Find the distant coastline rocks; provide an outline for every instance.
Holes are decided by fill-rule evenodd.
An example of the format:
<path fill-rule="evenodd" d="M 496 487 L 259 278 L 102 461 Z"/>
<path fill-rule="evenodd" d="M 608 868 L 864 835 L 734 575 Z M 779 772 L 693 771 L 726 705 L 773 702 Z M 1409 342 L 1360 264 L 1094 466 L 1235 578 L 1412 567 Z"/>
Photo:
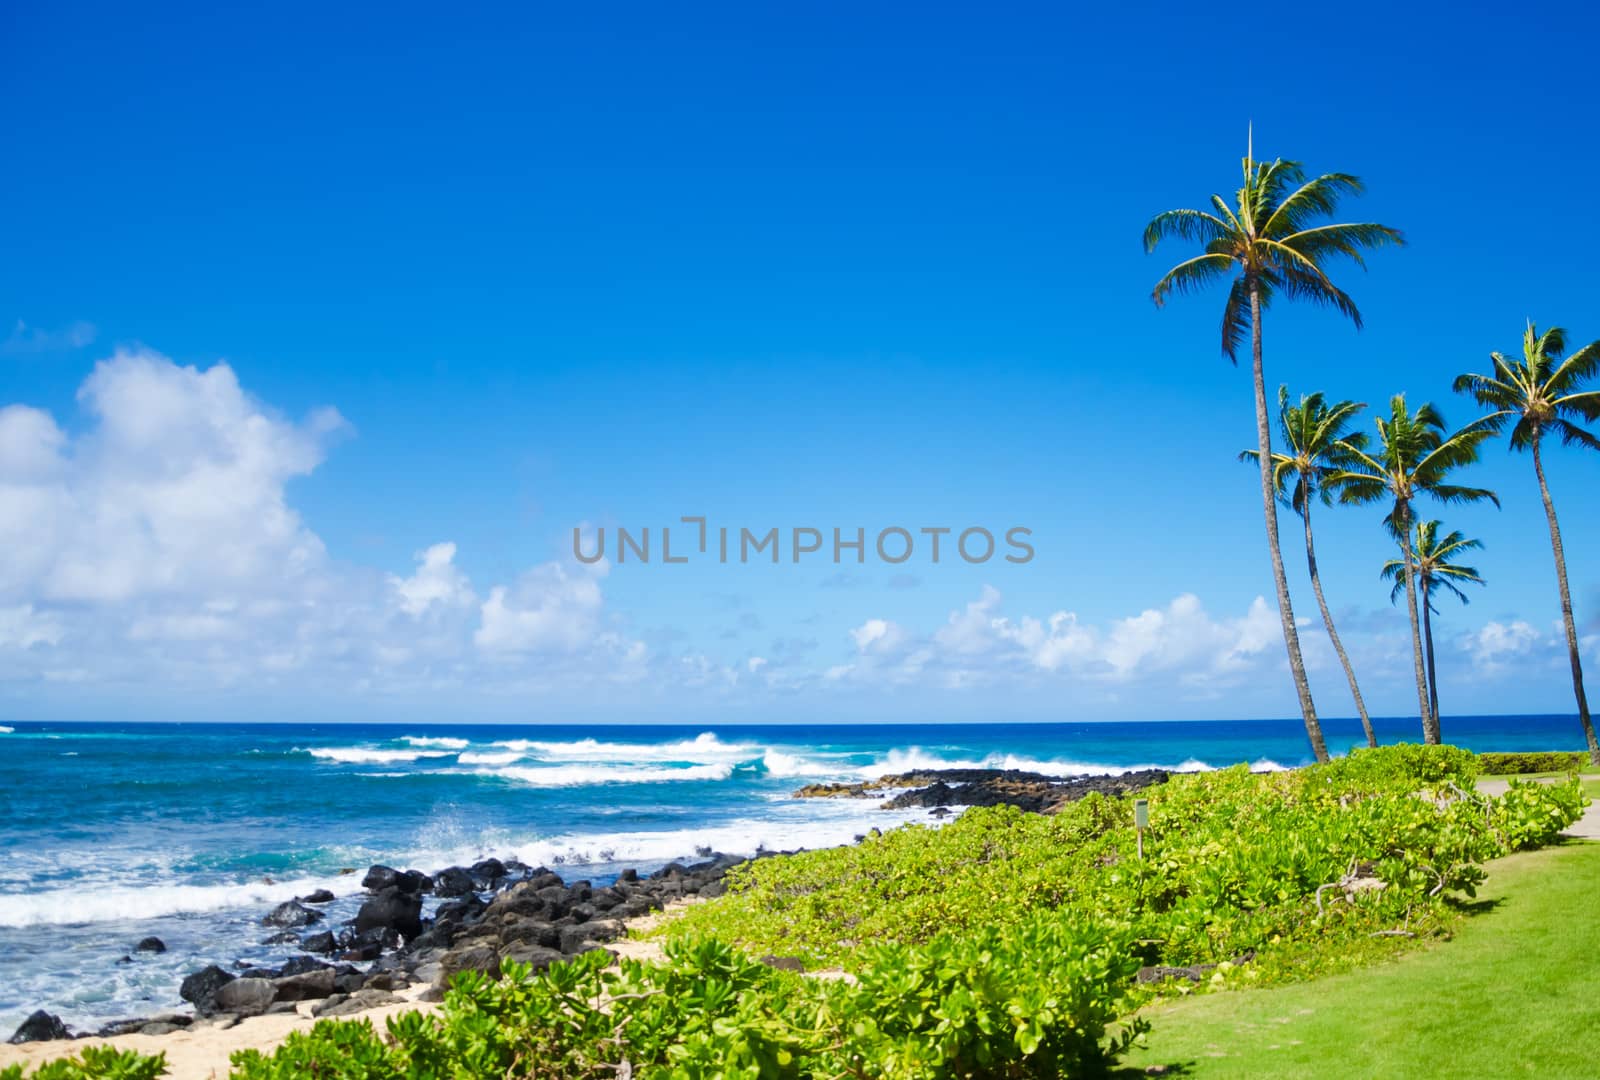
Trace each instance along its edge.
<path fill-rule="evenodd" d="M 823 783 L 806 785 L 793 793 L 796 798 L 874 798 L 889 792 L 895 793 L 880 805 L 885 809 L 1012 805 L 1029 812 L 1053 813 L 1063 804 L 1078 800 L 1092 792 L 1108 796 L 1123 796 L 1166 781 L 1172 773 L 1162 769 L 1144 769 L 1121 774 L 1063 778 L 1019 770 L 973 769 L 935 769 L 888 775 L 872 780 L 850 783 Z"/>

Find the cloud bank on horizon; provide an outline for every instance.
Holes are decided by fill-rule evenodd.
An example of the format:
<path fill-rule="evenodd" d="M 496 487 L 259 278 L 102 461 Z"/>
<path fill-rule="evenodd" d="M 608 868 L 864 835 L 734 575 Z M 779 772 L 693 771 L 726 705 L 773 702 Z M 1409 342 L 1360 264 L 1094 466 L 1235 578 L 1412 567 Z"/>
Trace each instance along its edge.
<path fill-rule="evenodd" d="M 76 395 L 85 423 L 66 426 L 48 411 L 17 403 L 0 408 L 0 645 L 0 687 L 23 702 L 41 686 L 113 688 L 132 698 L 224 690 L 371 697 L 432 692 L 469 708 L 474 698 L 572 698 L 605 686 L 609 701 L 669 693 L 750 703 L 777 700 L 823 702 L 844 695 L 920 688 L 939 692 L 1024 687 L 1056 702 L 1122 708 L 1159 688 L 1160 700 L 1215 701 L 1266 683 L 1289 704 L 1276 612 L 1258 595 L 1238 615 L 1213 614 L 1195 593 L 1094 626 L 1067 609 L 1008 615 L 1003 593 L 989 585 L 941 624 L 917 627 L 866 609 L 816 646 L 717 654 L 690 640 L 651 645 L 606 595 L 610 563 L 556 559 L 529 566 L 505 581 L 474 582 L 457 563 L 458 543 L 445 536 L 418 553 L 408 574 L 336 560 L 289 500 L 288 485 L 324 465 L 335 442 L 354 433 L 334 407 L 288 419 L 246 392 L 230 365 L 182 366 L 151 350 L 123 348 L 97 364 Z M 1459 632 L 1448 641 L 1477 680 L 1524 678 L 1566 663 L 1555 628 L 1501 617 Z M 1350 627 L 1351 648 L 1363 676 L 1405 687 L 1409 672 L 1403 621 L 1379 618 Z M 1307 636 L 1308 663 L 1322 678 L 1325 713 L 1345 715 L 1334 658 L 1317 624 Z M 1600 635 L 1590 633 L 1584 648 L 1600 659 Z"/>

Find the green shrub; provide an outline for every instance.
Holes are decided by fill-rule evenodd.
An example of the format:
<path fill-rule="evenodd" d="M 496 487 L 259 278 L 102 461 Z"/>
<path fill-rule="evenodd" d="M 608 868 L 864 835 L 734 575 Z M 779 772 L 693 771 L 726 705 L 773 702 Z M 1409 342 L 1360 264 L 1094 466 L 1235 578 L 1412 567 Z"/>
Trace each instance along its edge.
<path fill-rule="evenodd" d="M 875 949 L 858 982 L 806 979 L 755 963 L 737 949 L 712 939 L 671 943 L 665 963 L 624 962 L 610 970 L 603 952 L 576 958 L 535 977 L 527 966 L 507 963 L 498 982 L 476 971 L 459 974 L 438 1015 L 402 1014 L 389 1021 L 390 1041 L 381 1040 L 368 1023 L 326 1021 L 288 1039 L 272 1056 L 249 1051 L 234 1055 L 234 1076 L 243 1080 L 286 1080 L 307 1076 L 372 1080 L 393 1076 L 526 1077 L 542 1080 L 610 1080 L 621 1073 L 663 1080 L 853 1077 L 889 1080 L 953 1080 L 957 1077 L 1071 1077 L 1101 1074 L 1145 1027 L 1137 1022 L 1107 1037 L 1136 966 L 1126 934 L 1066 918 L 1049 918 L 1007 931 L 993 930 L 966 937 L 943 935 L 921 946 L 883 946 Z"/>
<path fill-rule="evenodd" d="M 1452 782 L 1465 786 L 1480 774 L 1479 756 L 1468 750 L 1454 746 L 1400 743 L 1376 748 L 1356 747 L 1346 756 L 1312 769 L 1326 779 L 1338 778 L 1336 782 L 1362 789 L 1390 788 L 1396 786 L 1435 785 Z"/>
<path fill-rule="evenodd" d="M 28 1076 L 33 1080 L 152 1080 L 166 1072 L 165 1054 L 149 1056 L 132 1051 L 119 1051 L 108 1045 L 85 1047 L 75 1056 L 42 1064 Z M 0 1080 L 24 1080 L 23 1066 L 19 1064 L 0 1069 Z"/>
<path fill-rule="evenodd" d="M 1586 801 L 1581 785 L 1574 777 L 1563 784 L 1546 784 L 1512 779 L 1504 796 L 1493 801 L 1491 823 L 1503 841 L 1504 849 L 1512 851 L 1538 847 L 1553 843 L 1561 832 L 1581 815 Z"/>
<path fill-rule="evenodd" d="M 1580 752 L 1525 752 L 1521 753 L 1484 753 L 1477 755 L 1481 773 L 1488 775 L 1511 775 L 1554 772 L 1578 773 L 1588 764 L 1587 754 Z"/>
<path fill-rule="evenodd" d="M 1018 924 L 1037 912 L 1065 908 L 1090 919 L 1131 922 L 1148 961 L 1178 966 L 1220 962 L 1289 940 L 1354 938 L 1403 923 L 1415 931 L 1439 923 L 1447 894 L 1472 894 L 1487 859 L 1529 843 L 1542 843 L 1582 812 L 1576 787 L 1529 790 L 1493 803 L 1471 792 L 1476 757 L 1456 747 L 1399 746 L 1363 751 L 1327 765 L 1257 776 L 1243 767 L 1178 777 L 1145 792 L 1151 806 L 1143 862 L 1137 858 L 1130 801 L 1091 796 L 1048 818 L 1007 808 L 973 809 L 941 828 L 911 826 L 868 838 L 854 846 L 755 862 L 734 872 L 727 897 L 689 909 L 663 932 L 729 936 L 753 949 L 859 970 L 867 942 L 919 943 L 939 933 Z M 1365 888 L 1375 875 L 1385 888 Z"/>

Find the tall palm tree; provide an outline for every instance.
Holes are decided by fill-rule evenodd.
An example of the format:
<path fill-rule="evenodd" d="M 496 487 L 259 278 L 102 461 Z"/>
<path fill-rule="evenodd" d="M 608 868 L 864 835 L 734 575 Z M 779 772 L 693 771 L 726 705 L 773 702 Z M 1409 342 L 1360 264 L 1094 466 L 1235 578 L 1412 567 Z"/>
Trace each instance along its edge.
<path fill-rule="evenodd" d="M 1475 567 L 1451 564 L 1448 560 L 1463 551 L 1483 547 L 1480 541 L 1467 539 L 1457 530 L 1442 538 L 1438 536 L 1439 521 L 1418 521 L 1414 534 L 1411 556 L 1422 598 L 1423 620 L 1430 708 L 1436 719 L 1439 714 L 1437 673 L 1431 629 L 1431 614 L 1438 612 L 1434 602 L 1434 593 L 1437 588 L 1453 593 L 1463 604 L 1470 602 L 1456 583 L 1486 584 Z M 1402 560 L 1390 560 L 1382 567 L 1381 578 L 1394 581 L 1390 602 L 1396 602 L 1405 585 L 1405 568 Z"/>
<path fill-rule="evenodd" d="M 1530 449 L 1550 532 L 1575 696 L 1592 764 L 1600 765 L 1600 747 L 1588 709 L 1559 524 L 1542 466 L 1541 441 L 1547 431 L 1559 436 L 1563 442 L 1600 450 L 1600 439 L 1577 424 L 1580 418 L 1591 422 L 1600 418 L 1600 390 L 1585 388 L 1600 370 L 1600 341 L 1591 343 L 1563 360 L 1567 344 L 1566 331 L 1555 327 L 1540 335 L 1531 320 L 1525 330 L 1522 359 L 1516 361 L 1497 352 L 1491 353 L 1494 375 L 1463 374 L 1453 384 L 1458 392 L 1470 393 L 1479 404 L 1491 410 L 1479 423 L 1497 433 L 1514 420 L 1509 442 L 1511 450 Z"/>
<path fill-rule="evenodd" d="M 1222 351 L 1234 362 L 1247 329 L 1250 335 L 1263 516 L 1288 659 L 1313 753 L 1318 761 L 1327 761 L 1326 747 L 1307 681 L 1280 550 L 1271 464 L 1271 441 L 1262 358 L 1262 313 L 1278 295 L 1332 307 L 1360 327 L 1362 318 L 1352 299 L 1331 282 L 1324 265 L 1342 255 L 1363 266 L 1363 250 L 1403 242 L 1398 230 L 1372 223 L 1316 223 L 1333 217 L 1342 198 L 1365 190 L 1357 177 L 1335 172 L 1307 179 L 1299 163 L 1280 159 L 1267 163 L 1254 161 L 1252 147 L 1243 159 L 1243 182 L 1231 205 L 1219 195 L 1211 195 L 1211 210 L 1175 209 L 1156 215 L 1144 230 L 1144 246 L 1149 253 L 1165 238 L 1201 243 L 1204 252 L 1171 268 L 1157 284 L 1151 297 L 1159 307 L 1170 294 L 1188 292 L 1231 278 L 1222 320 Z"/>
<path fill-rule="evenodd" d="M 1352 666 L 1338 634 L 1321 585 L 1313 538 L 1311 513 L 1313 500 L 1329 506 L 1334 489 L 1327 480 L 1355 463 L 1343 447 L 1343 443 L 1365 449 L 1366 435 L 1349 429 L 1364 405 L 1344 400 L 1329 406 L 1321 392 L 1301 397 L 1298 406 L 1289 404 L 1287 387 L 1279 385 L 1279 425 L 1287 453 L 1272 453 L 1274 489 L 1303 520 L 1306 552 L 1310 580 L 1328 635 L 1343 667 L 1369 747 L 1378 743 Z M 1259 452 L 1247 449 L 1240 454 L 1241 461 L 1257 461 Z"/>
<path fill-rule="evenodd" d="M 1342 503 L 1371 503 L 1388 497 L 1393 503 L 1384 521 L 1401 550 L 1412 635 L 1414 666 L 1425 743 L 1436 744 L 1440 741 L 1439 720 L 1430 707 L 1417 602 L 1416 569 L 1409 540 L 1414 520 L 1412 502 L 1424 494 L 1444 503 L 1465 503 L 1487 500 L 1499 505 L 1493 491 L 1447 483 L 1450 473 L 1478 460 L 1479 446 L 1492 432 L 1478 424 L 1446 436 L 1442 415 L 1430 404 L 1421 404 L 1414 414 L 1409 412 L 1404 393 L 1391 399 L 1391 417 L 1376 419 L 1381 449 L 1376 459 L 1346 440 L 1344 448 L 1354 460 L 1354 467 L 1328 478 L 1339 490 Z"/>

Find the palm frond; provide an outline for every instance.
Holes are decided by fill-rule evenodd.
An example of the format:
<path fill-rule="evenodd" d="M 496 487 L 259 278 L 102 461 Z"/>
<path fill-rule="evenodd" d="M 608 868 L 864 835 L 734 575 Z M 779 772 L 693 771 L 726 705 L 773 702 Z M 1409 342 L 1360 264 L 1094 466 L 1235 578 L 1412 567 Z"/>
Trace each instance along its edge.
<path fill-rule="evenodd" d="M 1168 294 L 1172 292 L 1183 293 L 1192 292 L 1223 277 L 1233 268 L 1233 261 L 1225 255 L 1215 254 L 1205 254 L 1181 262 L 1166 273 L 1153 290 L 1152 299 L 1158 307 L 1163 305 Z"/>
<path fill-rule="evenodd" d="M 1291 298 L 1308 300 L 1322 306 L 1331 306 L 1348 318 L 1360 329 L 1362 325 L 1361 315 L 1352 299 L 1332 283 L 1317 263 L 1305 255 L 1271 239 L 1258 242 L 1278 257 L 1278 271 L 1282 278 L 1284 290 Z"/>
<path fill-rule="evenodd" d="M 1588 344 L 1562 361 L 1545 383 L 1546 392 L 1553 396 L 1559 396 L 1578 389 L 1585 382 L 1600 374 L 1600 340 Z"/>
<path fill-rule="evenodd" d="M 1359 178 L 1349 174 L 1329 173 L 1301 183 L 1297 190 L 1276 200 L 1271 211 L 1260 226 L 1259 234 L 1284 236 L 1303 230 L 1305 223 L 1319 217 L 1327 217 L 1336 212 L 1340 200 L 1347 195 L 1361 195 L 1365 189 Z M 1300 173 L 1297 165 L 1293 179 L 1285 178 L 1290 183 L 1300 181 Z M 1271 193 L 1277 195 L 1281 187 Z"/>
<path fill-rule="evenodd" d="M 1560 327 L 1551 327 L 1542 334 L 1538 334 L 1536 325 L 1530 320 L 1525 333 L 1524 344 L 1525 354 L 1530 361 L 1537 357 L 1545 360 L 1556 360 L 1567 350 L 1567 331 Z"/>
<path fill-rule="evenodd" d="M 1236 364 L 1238 350 L 1250 328 L 1251 314 L 1248 291 L 1244 278 L 1240 277 L 1233 282 L 1224 308 L 1221 326 L 1222 353 Z"/>
<path fill-rule="evenodd" d="M 1498 370 L 1504 358 L 1497 354 L 1491 354 L 1498 372 L 1494 377 L 1472 373 L 1462 374 L 1455 379 L 1452 385 L 1454 392 L 1471 395 L 1480 406 L 1506 411 L 1513 411 L 1526 396 L 1505 373 Z"/>
<path fill-rule="evenodd" d="M 1600 451 L 1600 439 L 1585 429 L 1564 419 L 1558 418 L 1549 422 L 1549 427 L 1560 436 L 1564 445 L 1575 445 L 1594 450 Z"/>
<path fill-rule="evenodd" d="M 1497 496 L 1492 490 L 1455 485 L 1436 485 L 1428 486 L 1427 492 L 1439 501 L 1447 504 L 1466 503 L 1485 501 L 1491 502 L 1498 508 L 1500 504 Z"/>
<path fill-rule="evenodd" d="M 1558 414 L 1564 412 L 1575 412 L 1591 422 L 1600 418 L 1600 391 L 1587 391 L 1580 393 L 1566 395 L 1555 400 L 1552 404 Z"/>
<path fill-rule="evenodd" d="M 1319 260 L 1330 255 L 1342 255 L 1351 259 L 1364 268 L 1365 262 L 1362 250 L 1389 246 L 1404 246 L 1404 240 L 1400 231 L 1375 223 L 1344 223 L 1326 225 L 1300 230 L 1280 238 L 1282 243 L 1313 260 Z"/>
<path fill-rule="evenodd" d="M 1157 215 L 1147 224 L 1143 234 L 1143 242 L 1146 253 L 1153 252 L 1162 239 L 1172 238 L 1188 241 L 1208 242 L 1226 236 L 1235 231 L 1229 224 L 1209 212 L 1191 209 L 1173 209 Z"/>

